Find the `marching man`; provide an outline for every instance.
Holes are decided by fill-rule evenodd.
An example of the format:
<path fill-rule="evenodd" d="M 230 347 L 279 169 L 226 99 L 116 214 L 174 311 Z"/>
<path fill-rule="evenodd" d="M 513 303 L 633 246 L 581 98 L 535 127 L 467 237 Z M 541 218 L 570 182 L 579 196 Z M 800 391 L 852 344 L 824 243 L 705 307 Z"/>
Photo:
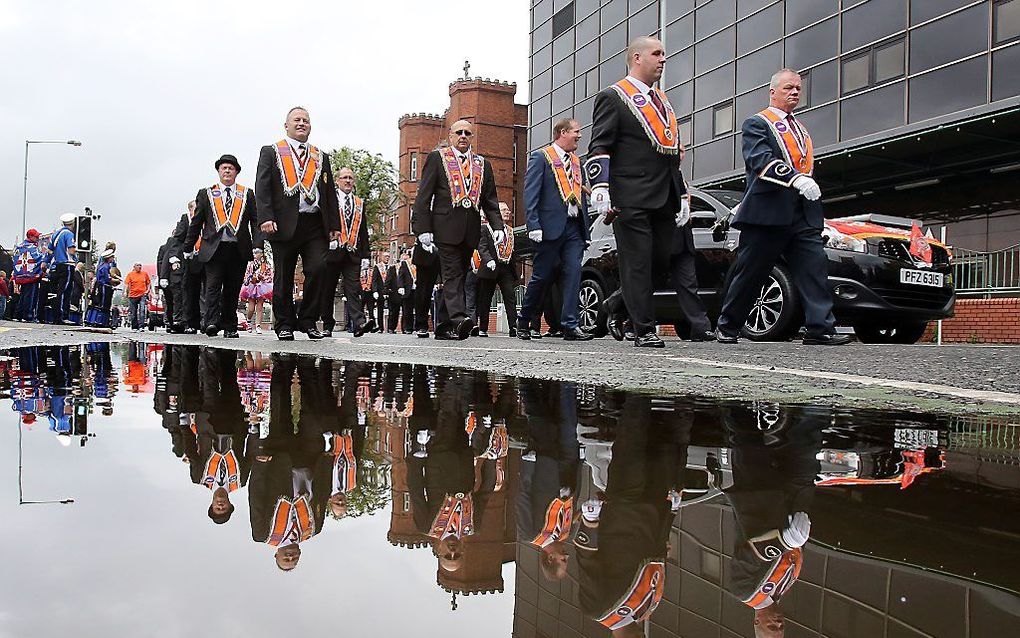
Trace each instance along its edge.
<path fill-rule="evenodd" d="M 324 336 L 330 337 L 336 322 L 334 316 L 334 301 L 337 284 L 341 279 L 349 323 L 347 327 L 356 338 L 373 329 L 376 325 L 370 317 L 367 321 L 363 310 L 360 280 L 361 270 L 367 266 L 370 253 L 368 225 L 364 220 L 364 200 L 353 193 L 355 175 L 349 167 L 339 169 L 336 177 L 340 215 L 340 238 L 331 242 L 326 258 L 325 284 L 323 288 L 322 315 Z"/>
<path fill-rule="evenodd" d="M 27 231 L 25 240 L 17 247 L 14 258 L 13 280 L 20 288 L 18 303 L 14 316 L 16 320 L 26 322 L 35 322 L 37 317 L 39 283 L 42 278 L 45 267 L 44 258 L 39 249 L 39 232 L 33 228 Z"/>

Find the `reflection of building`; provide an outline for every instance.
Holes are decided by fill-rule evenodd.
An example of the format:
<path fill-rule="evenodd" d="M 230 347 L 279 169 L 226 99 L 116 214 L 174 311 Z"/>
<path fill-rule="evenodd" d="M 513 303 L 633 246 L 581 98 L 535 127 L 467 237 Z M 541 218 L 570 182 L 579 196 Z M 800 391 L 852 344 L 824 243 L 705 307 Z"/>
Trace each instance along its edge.
<path fill-rule="evenodd" d="M 413 244 L 414 238 L 410 232 L 410 209 L 417 191 L 417 182 L 428 153 L 446 141 L 450 125 L 460 119 L 468 120 L 475 125 L 473 148 L 488 159 L 493 168 L 499 200 L 508 204 L 515 215 L 518 224 L 523 223 L 523 209 L 518 215 L 518 203 L 522 199 L 526 151 L 527 106 L 513 103 L 517 85 L 477 77 L 472 79 L 459 79 L 449 86 L 450 106 L 442 116 L 419 113 L 402 116 L 397 124 L 400 130 L 400 147 L 399 156 L 400 190 L 404 201 L 386 220 L 386 229 L 389 236 L 391 252 Z"/>
<path fill-rule="evenodd" d="M 393 545 L 412 549 L 429 546 L 427 540 L 416 528 L 411 507 L 411 498 L 407 482 L 407 466 L 405 457 L 408 453 L 409 439 L 406 418 L 397 417 L 378 420 L 380 433 L 379 437 L 383 452 L 390 463 L 391 520 L 386 539 Z"/>

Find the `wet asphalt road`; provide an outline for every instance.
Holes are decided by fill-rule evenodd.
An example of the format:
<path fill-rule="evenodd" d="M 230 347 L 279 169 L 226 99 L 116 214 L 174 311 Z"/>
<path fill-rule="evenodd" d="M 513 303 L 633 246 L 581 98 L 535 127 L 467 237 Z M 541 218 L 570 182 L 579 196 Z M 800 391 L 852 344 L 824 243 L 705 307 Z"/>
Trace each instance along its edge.
<path fill-rule="evenodd" d="M 513 375 L 594 383 L 653 392 L 864 407 L 894 406 L 953 413 L 1020 413 L 1020 347 L 915 345 L 911 346 L 854 344 L 840 347 L 803 346 L 799 342 L 763 343 L 744 341 L 732 347 L 714 343 L 689 343 L 668 337 L 665 350 L 640 349 L 605 338 L 582 343 L 551 339 L 527 342 L 500 336 L 455 342 L 419 339 L 412 335 L 369 334 L 357 340 L 342 332 L 332 339 L 312 342 L 299 333 L 295 342 L 279 342 L 270 332 L 260 335 L 245 333 L 238 340 L 117 329 L 113 334 L 0 321 L 0 349 L 31 345 L 57 345 L 96 341 L 124 341 L 130 339 L 156 343 L 200 344 L 267 352 L 297 352 L 337 358 L 459 366 Z"/>

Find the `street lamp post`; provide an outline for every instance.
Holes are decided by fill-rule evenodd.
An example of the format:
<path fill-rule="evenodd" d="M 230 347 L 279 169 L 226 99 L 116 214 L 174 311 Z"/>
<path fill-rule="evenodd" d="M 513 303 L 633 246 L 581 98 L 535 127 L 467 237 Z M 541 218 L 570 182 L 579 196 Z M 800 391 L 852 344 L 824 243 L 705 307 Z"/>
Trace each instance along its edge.
<path fill-rule="evenodd" d="M 26 232 L 27 198 L 28 171 L 29 159 L 29 149 L 31 144 L 65 144 L 78 147 L 82 146 L 82 142 L 75 140 L 62 141 L 50 140 L 25 140 L 24 172 L 23 196 L 22 227 L 21 236 L 23 240 Z"/>

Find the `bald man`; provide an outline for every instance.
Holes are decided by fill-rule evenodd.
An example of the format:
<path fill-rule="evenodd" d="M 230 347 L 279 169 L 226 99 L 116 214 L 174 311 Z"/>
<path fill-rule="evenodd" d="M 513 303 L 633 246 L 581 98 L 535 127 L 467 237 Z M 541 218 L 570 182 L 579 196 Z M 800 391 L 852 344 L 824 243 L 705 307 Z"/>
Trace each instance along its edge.
<path fill-rule="evenodd" d="M 493 231 L 493 239 L 498 244 L 503 240 L 505 230 L 500 214 L 493 171 L 489 162 L 472 150 L 474 127 L 469 121 L 458 120 L 450 127 L 449 145 L 432 151 L 425 161 L 412 213 L 412 228 L 422 249 L 439 255 L 444 300 L 450 319 L 435 327 L 437 338 L 466 339 L 475 325 L 466 312 L 464 287 L 465 277 L 473 251 L 477 248 L 481 234 L 480 212 L 486 216 Z"/>

